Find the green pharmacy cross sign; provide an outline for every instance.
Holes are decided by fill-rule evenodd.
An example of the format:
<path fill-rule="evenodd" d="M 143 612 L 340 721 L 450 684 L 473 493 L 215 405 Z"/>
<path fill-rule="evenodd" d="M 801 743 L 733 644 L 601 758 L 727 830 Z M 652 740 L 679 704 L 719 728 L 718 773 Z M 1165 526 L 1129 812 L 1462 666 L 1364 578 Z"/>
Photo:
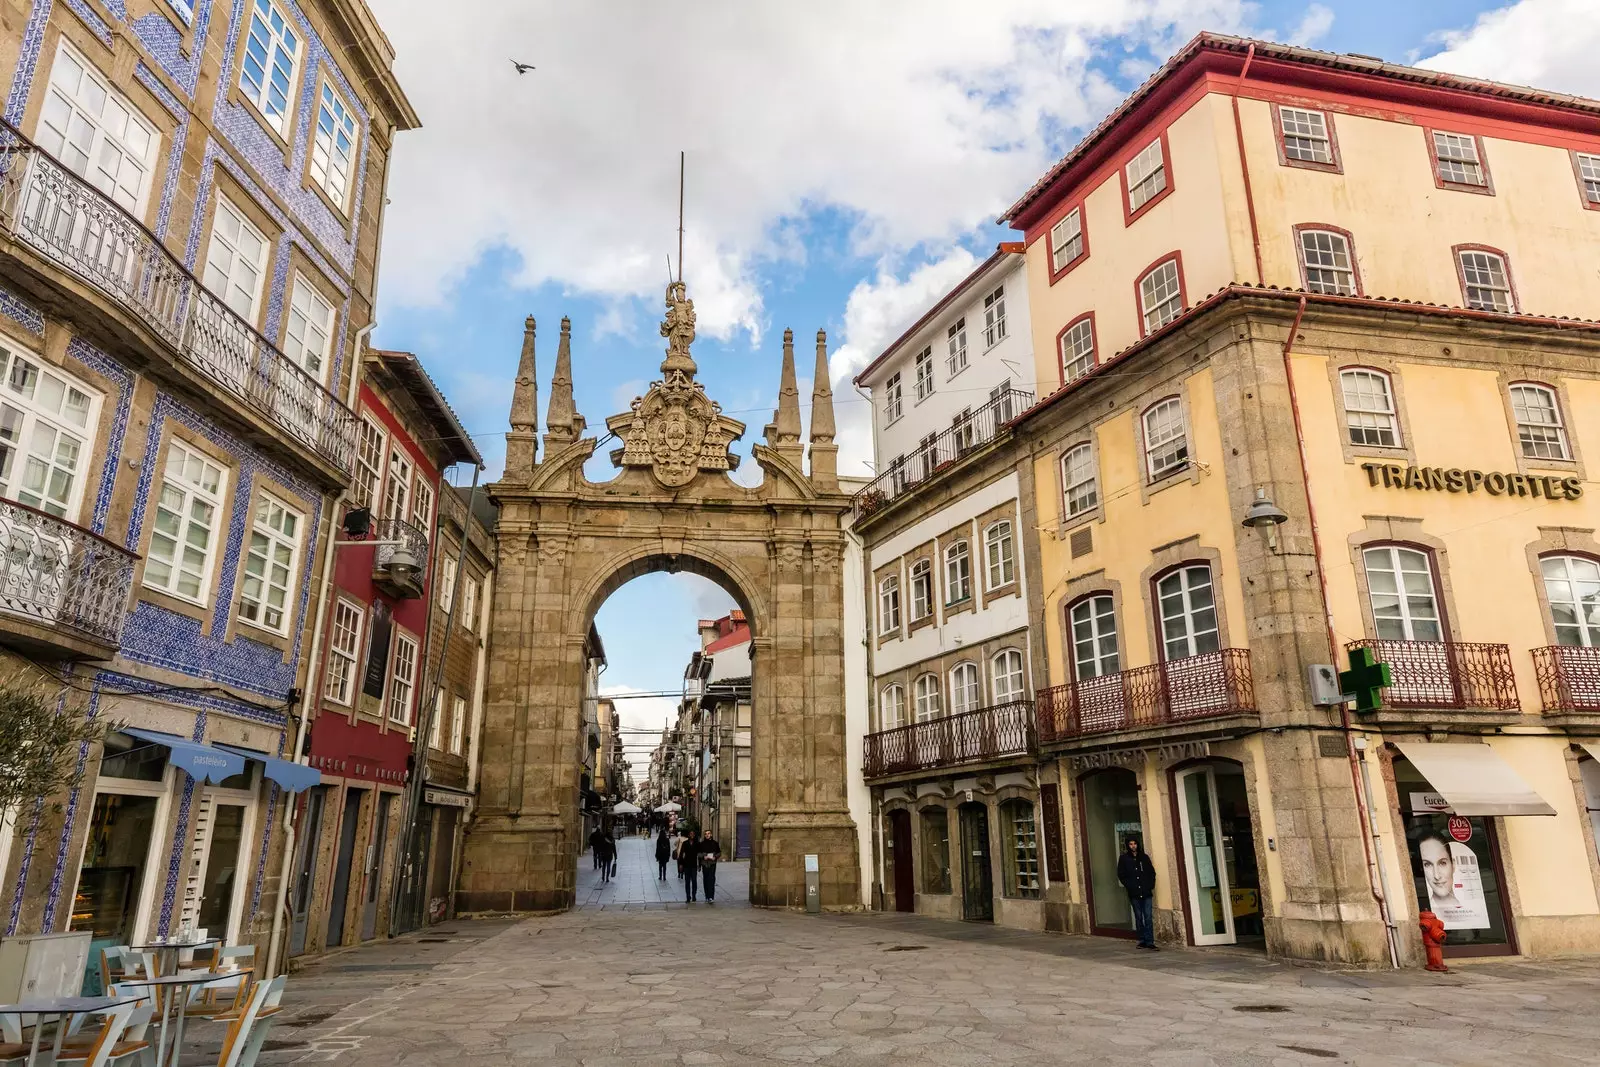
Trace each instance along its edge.
<path fill-rule="evenodd" d="M 1350 669 L 1339 673 L 1338 678 L 1342 693 L 1354 695 L 1356 711 L 1364 713 L 1377 712 L 1382 706 L 1380 690 L 1392 685 L 1392 675 L 1388 664 L 1375 661 L 1369 648 L 1357 646 L 1349 649 L 1348 654 Z"/>

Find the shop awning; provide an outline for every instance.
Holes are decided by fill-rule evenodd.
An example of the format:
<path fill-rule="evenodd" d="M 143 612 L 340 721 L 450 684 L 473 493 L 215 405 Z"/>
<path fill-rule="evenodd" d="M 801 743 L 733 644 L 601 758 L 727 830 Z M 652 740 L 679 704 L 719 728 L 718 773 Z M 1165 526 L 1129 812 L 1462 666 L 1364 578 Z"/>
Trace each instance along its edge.
<path fill-rule="evenodd" d="M 219 744 L 217 747 L 263 764 L 265 776 L 289 792 L 294 793 L 320 784 L 320 771 L 305 765 L 274 757 L 258 751 L 238 746 Z"/>
<path fill-rule="evenodd" d="M 121 732 L 145 741 L 166 746 L 169 750 L 168 763 L 182 770 L 198 781 L 217 783 L 228 777 L 242 773 L 245 769 L 244 757 L 239 754 L 163 732 L 124 727 Z"/>
<path fill-rule="evenodd" d="M 1443 743 L 1395 742 L 1398 748 L 1448 804 L 1451 813 L 1467 816 L 1556 815 L 1555 810 L 1489 745 L 1477 743 Z"/>
<path fill-rule="evenodd" d="M 1600 743 L 1592 742 L 1578 742 L 1593 760 L 1600 762 Z"/>

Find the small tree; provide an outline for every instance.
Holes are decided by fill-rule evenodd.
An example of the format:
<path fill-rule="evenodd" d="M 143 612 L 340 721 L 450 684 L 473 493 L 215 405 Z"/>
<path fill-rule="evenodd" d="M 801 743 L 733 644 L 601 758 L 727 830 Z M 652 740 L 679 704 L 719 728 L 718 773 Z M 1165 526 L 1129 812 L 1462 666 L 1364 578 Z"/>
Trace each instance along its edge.
<path fill-rule="evenodd" d="M 0 813 L 17 810 L 24 802 L 53 796 L 76 783 L 81 774 L 78 759 L 82 744 L 99 742 L 112 730 L 120 726 L 103 715 L 90 719 L 82 702 L 13 683 L 0 686 Z"/>

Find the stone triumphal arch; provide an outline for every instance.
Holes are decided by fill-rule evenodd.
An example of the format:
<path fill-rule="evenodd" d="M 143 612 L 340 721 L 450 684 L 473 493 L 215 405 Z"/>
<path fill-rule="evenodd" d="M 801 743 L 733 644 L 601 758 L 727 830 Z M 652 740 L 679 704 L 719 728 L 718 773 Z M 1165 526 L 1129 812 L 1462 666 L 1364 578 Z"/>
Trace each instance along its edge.
<path fill-rule="evenodd" d="M 693 306 L 680 281 L 667 288 L 662 375 L 626 412 L 607 419 L 606 428 L 621 444 L 609 454 L 621 473 L 605 484 L 588 481 L 582 467 L 600 445 L 573 404 L 570 323 L 563 320 L 541 450 L 538 439 L 534 321 L 528 320 L 511 404 L 505 474 L 488 492 L 500 506 L 499 549 L 477 815 L 467 836 L 457 899 L 460 912 L 555 911 L 573 906 L 580 839 L 580 758 L 584 639 L 596 611 L 611 592 L 639 574 L 660 570 L 696 572 L 726 587 L 745 612 L 753 631 L 752 903 L 777 907 L 804 904 L 804 856 L 819 855 L 824 907 L 860 903 L 856 834 L 846 803 L 842 610 L 842 518 L 850 499 L 839 490 L 825 338 L 819 330 L 809 440 L 803 440 L 791 333 L 785 331 L 778 407 L 753 455 L 765 475 L 760 487 L 746 488 L 728 477 L 741 458 L 729 451 L 745 426 L 724 414 L 695 378 Z"/>

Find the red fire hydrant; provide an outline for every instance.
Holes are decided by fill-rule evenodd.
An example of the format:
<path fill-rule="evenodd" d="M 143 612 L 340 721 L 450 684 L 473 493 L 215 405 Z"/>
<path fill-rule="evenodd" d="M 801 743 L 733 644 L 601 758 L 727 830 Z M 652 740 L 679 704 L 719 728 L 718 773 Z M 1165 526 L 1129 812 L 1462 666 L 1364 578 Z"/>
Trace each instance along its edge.
<path fill-rule="evenodd" d="M 1419 925 L 1421 929 L 1427 960 L 1426 969 L 1433 972 L 1448 973 L 1448 969 L 1443 961 L 1442 946 L 1447 936 L 1445 928 L 1441 920 L 1432 911 L 1425 911 L 1419 914 Z"/>

